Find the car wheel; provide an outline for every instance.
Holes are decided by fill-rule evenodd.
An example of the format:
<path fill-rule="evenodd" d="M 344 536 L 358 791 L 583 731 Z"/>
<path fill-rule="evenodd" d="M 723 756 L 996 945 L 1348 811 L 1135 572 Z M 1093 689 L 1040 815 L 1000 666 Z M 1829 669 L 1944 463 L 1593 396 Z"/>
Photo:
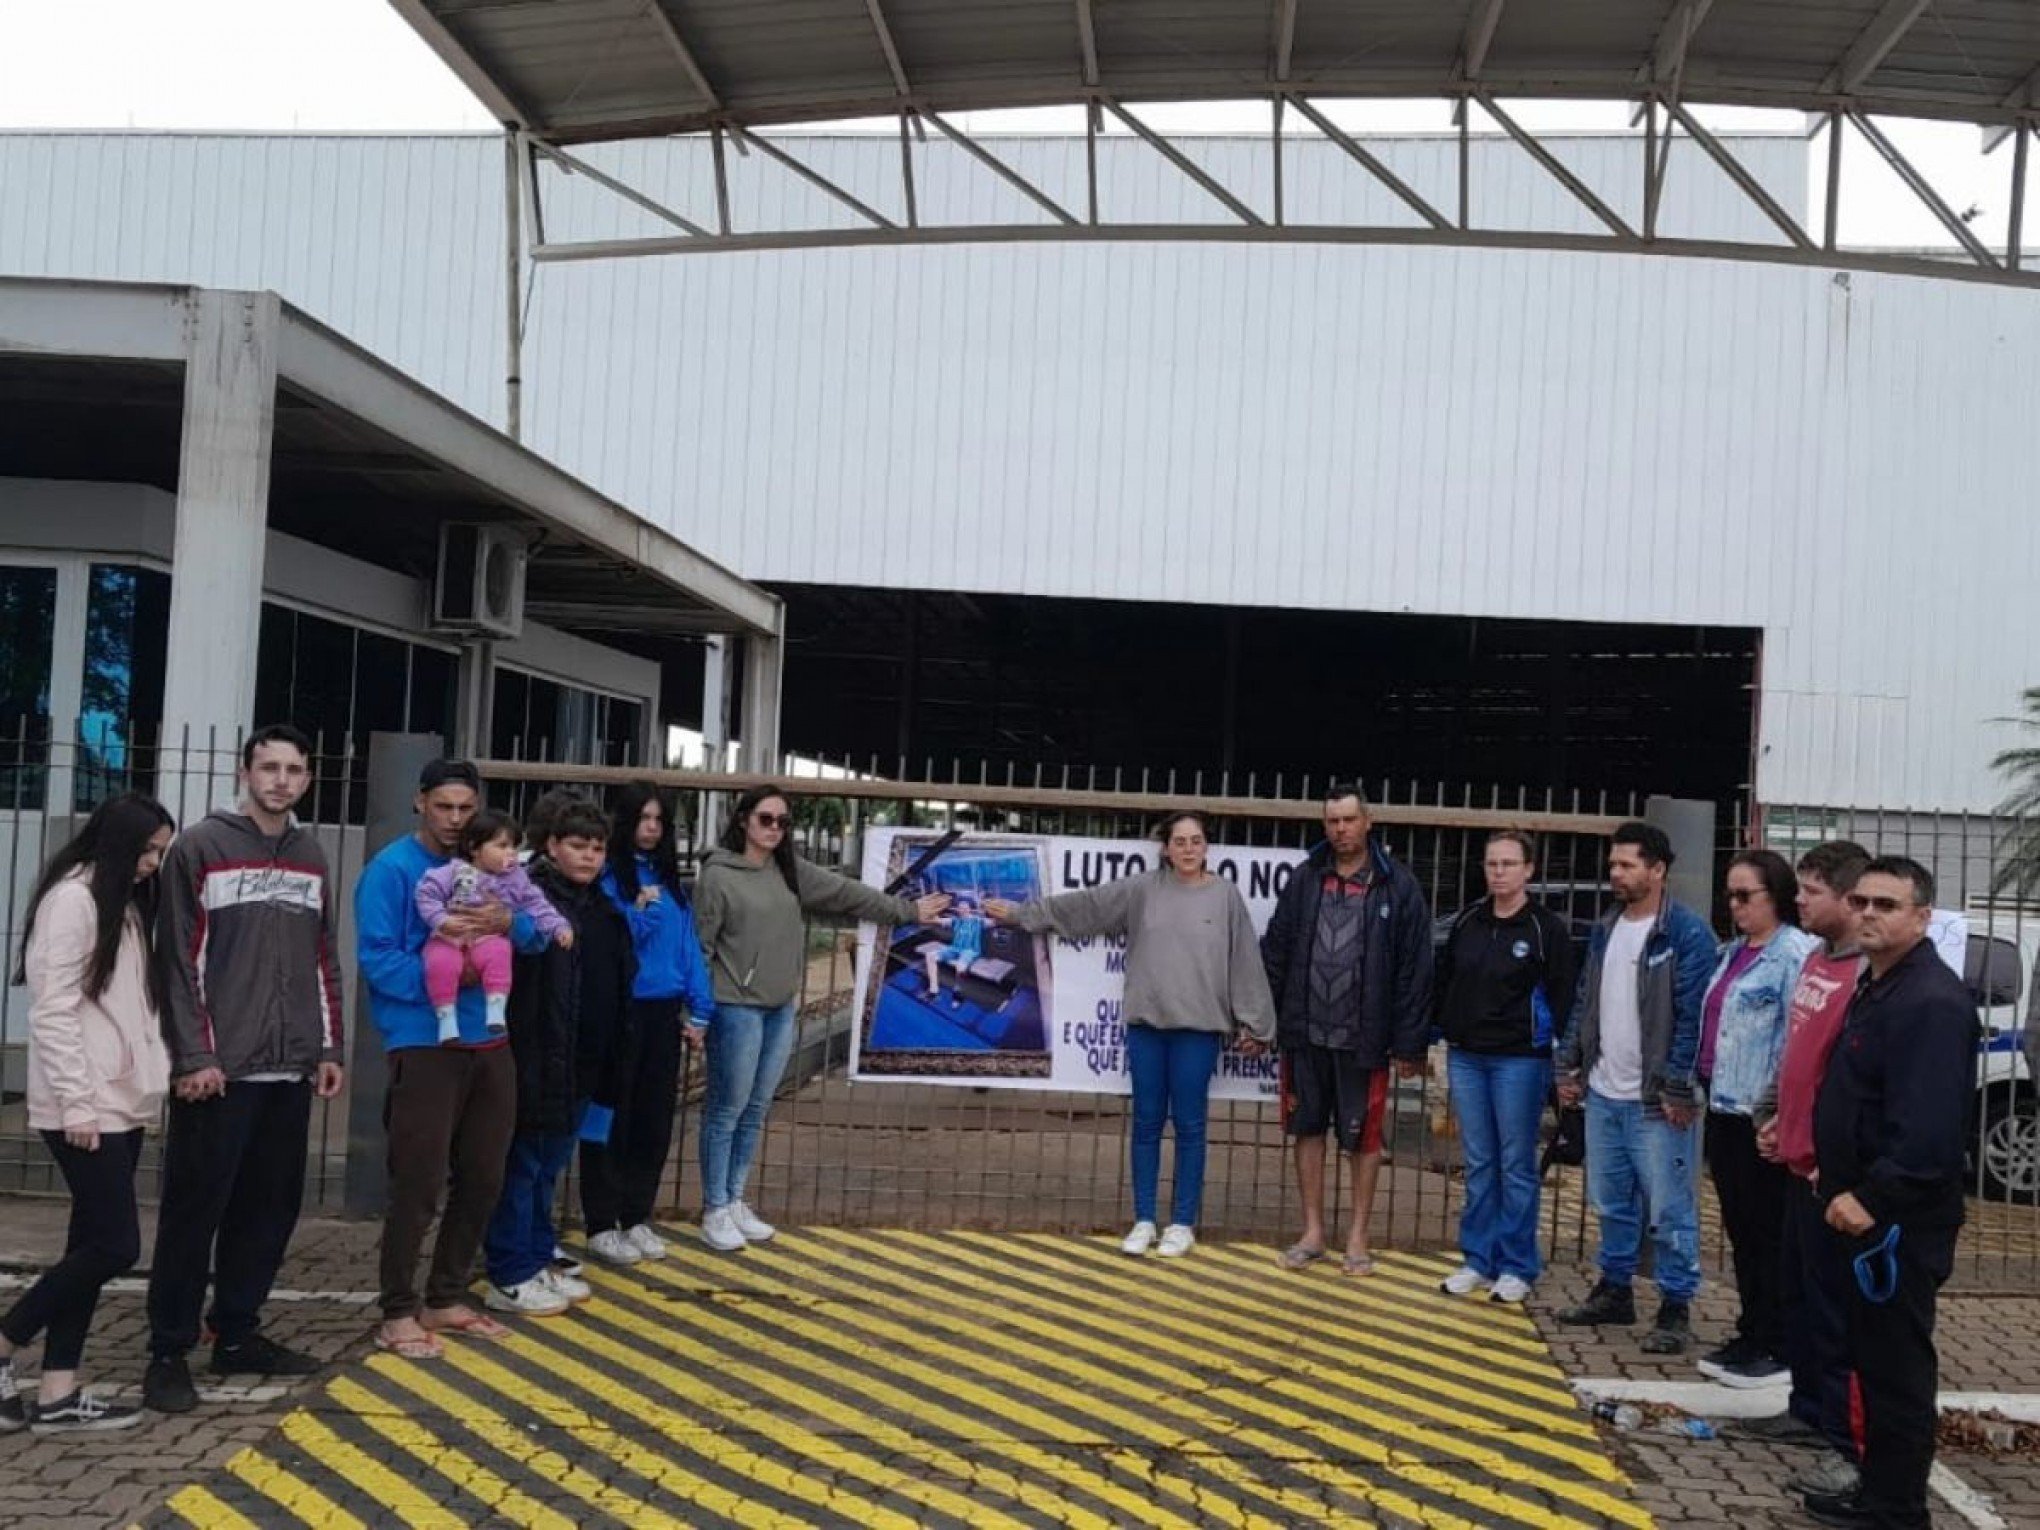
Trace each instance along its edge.
<path fill-rule="evenodd" d="M 1986 1106 L 1978 1141 L 1983 1196 L 1991 1200 L 2040 1203 L 2040 1097 L 2022 1090 L 2016 1096 L 1993 1098 Z"/>

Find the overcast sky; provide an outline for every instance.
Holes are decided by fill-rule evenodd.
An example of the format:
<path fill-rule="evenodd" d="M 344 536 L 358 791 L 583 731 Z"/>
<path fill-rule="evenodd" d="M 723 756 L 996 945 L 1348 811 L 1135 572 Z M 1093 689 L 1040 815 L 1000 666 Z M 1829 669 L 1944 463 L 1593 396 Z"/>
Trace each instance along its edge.
<path fill-rule="evenodd" d="M 443 130 L 492 128 L 489 116 L 384 0 L 0 0 L 0 130 L 41 128 Z M 1975 127 L 1897 123 L 1891 131 L 1957 210 L 1979 209 L 1972 226 L 1987 241 L 2003 242 L 2009 196 L 2010 148 L 1983 159 Z M 1898 247 L 1949 244 L 1939 225 L 1860 140 L 1847 148 L 1842 238 L 1849 243 Z M 1187 130 L 1264 129 L 1267 109 L 1255 103 L 1242 109 L 1200 107 L 1153 114 L 1158 125 Z M 1355 127 L 1385 129 L 1445 126 L 1440 103 L 1338 111 L 1337 115 Z M 1524 108 L 1521 117 L 1548 126 L 1621 127 L 1627 115 L 1617 106 Z M 979 114 L 979 128 L 1078 125 L 1073 114 Z M 1708 114 L 1717 126 L 1798 127 L 1796 116 L 1747 112 Z M 1817 209 L 1822 197 L 1811 189 L 1807 205 Z"/>

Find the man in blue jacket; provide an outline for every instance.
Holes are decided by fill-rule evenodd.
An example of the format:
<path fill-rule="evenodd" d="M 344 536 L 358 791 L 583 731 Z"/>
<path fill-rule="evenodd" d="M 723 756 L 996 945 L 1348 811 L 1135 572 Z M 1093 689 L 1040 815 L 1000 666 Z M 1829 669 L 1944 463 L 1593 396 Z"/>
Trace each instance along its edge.
<path fill-rule="evenodd" d="M 487 1030 L 484 994 L 479 986 L 463 987 L 458 998 L 459 1040 L 440 1045 L 437 1019 L 425 987 L 422 949 L 430 933 L 416 907 L 416 888 L 427 871 L 448 861 L 480 801 L 480 776 L 471 762 L 441 759 L 427 763 L 419 778 L 417 832 L 392 843 L 365 867 L 354 892 L 358 965 L 389 1058 L 385 1108 L 389 1186 L 380 1264 L 382 1323 L 376 1343 L 409 1358 L 430 1358 L 440 1353 L 439 1329 L 501 1335 L 503 1327 L 464 1300 L 483 1233 L 500 1194 L 517 1108 L 515 1064 L 503 1034 Z M 493 905 L 455 913 L 440 927 L 440 936 L 457 939 L 507 933 L 517 951 L 535 953 L 546 945 L 527 916 Z M 444 1190 L 446 1201 L 423 1297 L 416 1286 L 418 1259 Z"/>
<path fill-rule="evenodd" d="M 1718 946 L 1704 919 L 1669 898 L 1665 882 L 1675 855 L 1664 831 L 1648 823 L 1626 822 L 1613 831 L 1608 877 L 1617 905 L 1593 931 L 1573 1010 L 1555 1059 L 1559 1097 L 1567 1105 L 1586 1099 L 1588 1190 L 1600 1226 L 1599 1281 L 1584 1303 L 1559 1313 L 1559 1322 L 1572 1325 L 1633 1324 L 1636 1320 L 1632 1283 L 1645 1227 L 1649 1229 L 1661 1306 L 1641 1348 L 1652 1354 L 1678 1354 L 1691 1342 L 1690 1305 L 1699 1290 L 1698 1174 L 1705 1101 L 1696 1076 L 1704 997 Z"/>
<path fill-rule="evenodd" d="M 1285 882 L 1262 940 L 1262 953 L 1276 1007 L 1285 1132 L 1292 1138 L 1305 1228 L 1281 1260 L 1294 1270 L 1321 1258 L 1325 1250 L 1324 1187 L 1325 1139 L 1330 1132 L 1349 1157 L 1354 1198 L 1343 1269 L 1349 1276 L 1373 1273 L 1369 1224 L 1382 1153 L 1391 1057 L 1401 1077 L 1414 1077 L 1424 1069 L 1433 969 L 1430 913 L 1413 875 L 1372 839 L 1367 803 L 1358 785 L 1343 782 L 1330 787 L 1324 807 L 1325 839 Z"/>

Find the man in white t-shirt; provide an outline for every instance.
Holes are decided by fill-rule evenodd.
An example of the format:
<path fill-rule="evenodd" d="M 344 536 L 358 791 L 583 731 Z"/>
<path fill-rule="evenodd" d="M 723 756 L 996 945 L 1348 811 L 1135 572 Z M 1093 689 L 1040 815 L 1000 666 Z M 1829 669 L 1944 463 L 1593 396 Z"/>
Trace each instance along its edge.
<path fill-rule="evenodd" d="M 1652 825 L 1631 821 L 1614 830 L 1608 876 L 1617 906 L 1595 929 L 1570 1019 L 1554 1059 L 1561 1102 L 1586 1104 L 1588 1189 L 1600 1228 L 1599 1281 L 1584 1303 L 1559 1313 L 1559 1322 L 1576 1325 L 1633 1324 L 1636 1320 L 1632 1283 L 1647 1229 L 1661 1306 L 1642 1347 L 1647 1353 L 1679 1354 L 1691 1340 L 1690 1305 L 1699 1288 L 1698 1178 L 1705 1099 L 1695 1077 L 1705 989 L 1715 961 L 1717 942 L 1701 917 L 1670 899 L 1664 883 L 1675 855 L 1664 832 Z"/>

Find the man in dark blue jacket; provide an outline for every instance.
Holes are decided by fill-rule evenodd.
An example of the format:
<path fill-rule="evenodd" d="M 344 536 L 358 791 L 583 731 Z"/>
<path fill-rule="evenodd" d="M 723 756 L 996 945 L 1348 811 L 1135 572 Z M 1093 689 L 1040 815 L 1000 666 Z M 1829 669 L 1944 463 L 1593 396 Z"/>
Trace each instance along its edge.
<path fill-rule="evenodd" d="M 1964 1210 L 1965 1123 L 1973 1083 L 1979 1019 L 1962 981 L 1940 960 L 1926 934 L 1936 886 L 1927 869 L 1902 856 L 1871 859 L 1848 896 L 1867 966 L 1825 1071 L 1814 1110 L 1818 1192 L 1827 1202 L 1826 1221 L 1852 1268 L 1847 1314 L 1850 1357 L 1860 1396 L 1861 1483 L 1852 1494 L 1807 1494 L 1805 1507 L 1821 1523 L 1923 1529 L 1931 1524 L 1925 1496 L 1935 1448 L 1937 1359 L 1933 1338 L 1937 1291 L 1950 1273 Z"/>
<path fill-rule="evenodd" d="M 1334 1133 L 1350 1161 L 1354 1200 L 1343 1267 L 1346 1274 L 1372 1274 L 1369 1227 L 1388 1103 L 1388 1065 L 1392 1056 L 1401 1077 L 1416 1077 L 1424 1067 L 1433 969 L 1430 912 L 1413 876 L 1371 838 L 1371 818 L 1359 786 L 1343 782 L 1329 788 L 1324 808 L 1325 838 L 1284 884 L 1262 940 L 1262 952 L 1277 1010 L 1285 1132 L 1292 1136 L 1305 1228 L 1282 1258 L 1285 1268 L 1302 1268 L 1325 1253 L 1324 1166 L 1326 1133 Z"/>
<path fill-rule="evenodd" d="M 1699 1288 L 1698 1174 L 1706 1099 L 1696 1077 L 1704 995 L 1716 960 L 1717 942 L 1703 919 L 1670 898 L 1665 882 L 1674 856 L 1668 837 L 1656 825 L 1628 821 L 1613 832 L 1608 868 L 1617 906 L 1595 927 L 1570 1020 L 1557 1050 L 1555 1067 L 1562 1104 L 1586 1103 L 1588 1190 L 1600 1226 L 1599 1281 L 1584 1303 L 1559 1313 L 1560 1323 L 1630 1325 L 1636 1317 L 1631 1286 L 1646 1228 L 1651 1235 L 1660 1306 L 1642 1347 L 1647 1353 L 1680 1354 L 1691 1340 L 1690 1305 Z"/>

